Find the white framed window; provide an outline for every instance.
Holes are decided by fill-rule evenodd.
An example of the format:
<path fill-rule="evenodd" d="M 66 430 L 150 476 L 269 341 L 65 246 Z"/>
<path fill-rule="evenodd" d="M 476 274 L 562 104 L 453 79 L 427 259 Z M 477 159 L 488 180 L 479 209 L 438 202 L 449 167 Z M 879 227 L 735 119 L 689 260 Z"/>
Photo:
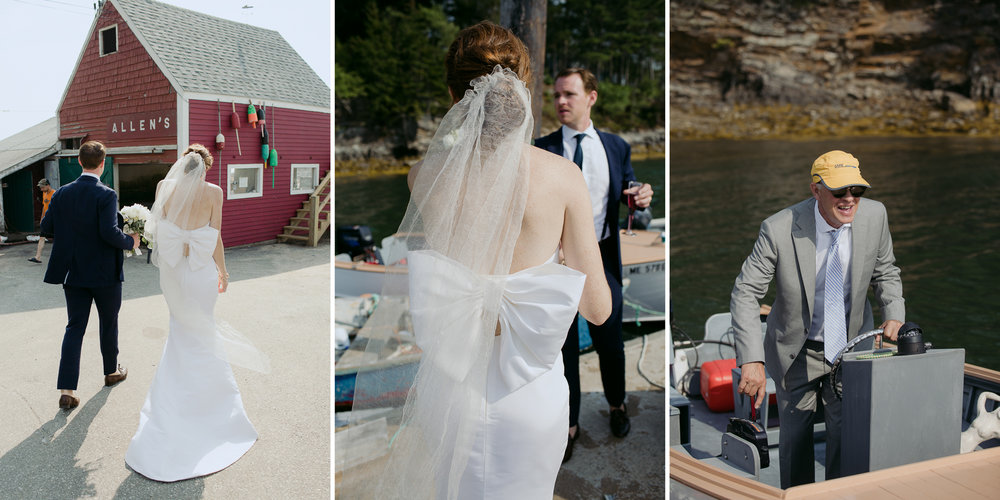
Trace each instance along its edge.
<path fill-rule="evenodd" d="M 263 193 L 263 168 L 262 164 L 248 164 L 244 165 L 232 164 L 227 167 L 227 199 L 238 199 L 245 198 L 262 197 Z"/>
<path fill-rule="evenodd" d="M 291 164 L 291 181 L 290 194 L 308 194 L 313 192 L 318 184 L 319 180 L 319 164 Z"/>
<path fill-rule="evenodd" d="M 104 28 L 99 31 L 100 57 L 111 54 L 116 53 L 118 49 L 117 24 Z"/>

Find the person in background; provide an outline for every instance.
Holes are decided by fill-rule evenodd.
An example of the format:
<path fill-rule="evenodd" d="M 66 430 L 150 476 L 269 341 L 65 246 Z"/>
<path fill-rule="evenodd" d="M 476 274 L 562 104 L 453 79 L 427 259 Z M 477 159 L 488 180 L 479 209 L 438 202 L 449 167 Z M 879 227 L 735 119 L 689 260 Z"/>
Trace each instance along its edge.
<path fill-rule="evenodd" d="M 610 408 L 610 428 L 615 437 L 625 437 L 631 428 L 625 405 L 625 357 L 622 333 L 622 273 L 618 218 L 620 204 L 628 202 L 628 196 L 635 196 L 635 204 L 640 210 L 649 207 L 654 192 L 649 184 L 629 189 L 629 181 L 635 181 L 629 144 L 616 135 L 596 130 L 590 116 L 597 99 L 597 78 L 588 70 L 581 68 L 568 68 L 558 74 L 554 84 L 554 102 L 561 128 L 546 136 L 535 140 L 535 146 L 573 161 L 582 171 L 588 188 L 595 232 L 599 245 L 605 276 L 612 293 L 613 307 L 611 317 L 602 324 L 587 323 L 598 356 L 605 395 Z M 578 436 L 578 422 L 580 407 L 579 351 L 579 322 L 573 321 L 563 348 L 566 378 L 570 388 L 569 438 L 563 462 L 570 460 L 574 443 Z"/>
<path fill-rule="evenodd" d="M 55 191 L 51 186 L 49 182 L 46 178 L 42 178 L 37 184 L 42 194 L 42 211 L 41 216 L 43 219 L 47 211 L 53 195 Z M 27 259 L 31 262 L 40 264 L 43 250 L 46 242 L 46 238 L 40 235 L 37 245 L 35 255 L 31 258 Z"/>

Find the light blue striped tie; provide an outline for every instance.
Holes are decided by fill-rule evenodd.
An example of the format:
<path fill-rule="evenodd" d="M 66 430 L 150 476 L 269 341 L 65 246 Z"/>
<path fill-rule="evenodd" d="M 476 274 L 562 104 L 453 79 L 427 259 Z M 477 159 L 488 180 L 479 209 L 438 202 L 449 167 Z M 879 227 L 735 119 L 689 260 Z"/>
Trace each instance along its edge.
<path fill-rule="evenodd" d="M 846 346 L 846 321 L 843 282 L 843 266 L 839 254 L 839 240 L 846 227 L 842 227 L 832 232 L 833 239 L 827 257 L 826 274 L 824 292 L 824 353 L 827 360 L 832 363 L 838 354 Z"/>

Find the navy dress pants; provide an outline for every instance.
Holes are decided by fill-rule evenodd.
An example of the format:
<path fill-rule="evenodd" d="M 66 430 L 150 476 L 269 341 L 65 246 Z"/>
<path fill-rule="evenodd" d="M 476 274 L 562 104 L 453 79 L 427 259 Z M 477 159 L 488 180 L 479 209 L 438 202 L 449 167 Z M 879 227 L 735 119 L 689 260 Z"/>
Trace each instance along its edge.
<path fill-rule="evenodd" d="M 622 286 L 609 271 L 604 270 L 611 292 L 613 312 L 603 325 L 595 325 L 588 322 L 589 331 L 598 356 L 603 387 L 608 404 L 612 407 L 619 407 L 625 400 L 625 357 L 621 325 L 622 321 Z M 573 321 L 569 329 L 566 341 L 562 349 L 565 376 L 569 385 L 570 403 L 570 413 L 569 426 L 578 425 L 581 392 L 579 370 L 579 335 L 577 319 Z"/>
<path fill-rule="evenodd" d="M 63 286 L 67 307 L 68 321 L 64 335 L 57 383 L 60 390 L 76 390 L 78 384 L 82 343 L 90 314 L 91 304 L 96 304 L 100 326 L 99 331 L 104 375 L 114 373 L 117 369 L 118 339 L 118 314 L 121 306 L 122 284 L 119 282 L 113 285 L 104 287 L 87 287 Z"/>

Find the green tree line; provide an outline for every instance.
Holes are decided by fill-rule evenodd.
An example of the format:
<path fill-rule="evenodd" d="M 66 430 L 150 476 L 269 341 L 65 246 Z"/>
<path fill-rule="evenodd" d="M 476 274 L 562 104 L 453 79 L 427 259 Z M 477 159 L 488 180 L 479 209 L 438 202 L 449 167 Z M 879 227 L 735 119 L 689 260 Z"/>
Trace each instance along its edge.
<path fill-rule="evenodd" d="M 445 79 L 444 58 L 448 47 L 460 29 L 485 19 L 499 21 L 499 0 L 367 0 L 359 2 L 335 2 L 335 50 L 334 89 L 337 125 L 364 128 L 370 139 L 387 138 L 400 145 L 397 155 L 412 153 L 406 146 L 415 137 L 417 120 L 423 116 L 443 116 L 450 104 Z M 545 80 L 547 85 L 543 118 L 543 133 L 556 124 L 551 98 L 551 85 L 554 75 L 564 67 L 577 66 L 588 68 L 598 76 L 599 96 L 594 118 L 601 128 L 618 131 L 662 127 L 665 120 L 665 4 L 663 0 L 548 0 L 547 12 Z"/>

